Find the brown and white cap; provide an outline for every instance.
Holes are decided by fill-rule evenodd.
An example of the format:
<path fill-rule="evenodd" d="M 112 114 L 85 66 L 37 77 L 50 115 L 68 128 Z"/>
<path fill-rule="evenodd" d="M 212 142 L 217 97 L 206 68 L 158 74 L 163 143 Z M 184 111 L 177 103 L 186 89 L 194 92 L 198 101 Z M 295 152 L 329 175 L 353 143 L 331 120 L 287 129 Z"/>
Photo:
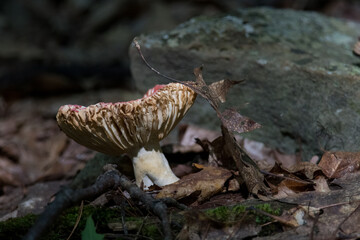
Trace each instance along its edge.
<path fill-rule="evenodd" d="M 58 124 L 64 133 L 77 142 L 91 149 L 110 155 L 119 155 L 123 153 L 128 153 L 132 154 L 142 147 L 154 142 L 158 142 L 168 135 L 170 132 L 183 117 L 192 105 L 196 97 L 196 93 L 188 87 L 179 83 L 172 83 L 165 85 L 158 85 L 148 91 L 143 98 L 134 101 L 111 103 L 98 103 L 87 107 L 76 105 L 65 105 L 60 108 L 56 116 Z"/>

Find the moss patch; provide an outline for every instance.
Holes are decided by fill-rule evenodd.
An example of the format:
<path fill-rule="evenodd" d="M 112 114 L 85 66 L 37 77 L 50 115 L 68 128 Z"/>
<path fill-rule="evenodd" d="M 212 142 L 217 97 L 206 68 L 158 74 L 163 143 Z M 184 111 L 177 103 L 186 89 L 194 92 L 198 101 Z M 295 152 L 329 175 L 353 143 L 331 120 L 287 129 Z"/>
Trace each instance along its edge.
<path fill-rule="evenodd" d="M 117 222 L 121 223 L 120 216 L 121 216 L 120 209 L 114 208 L 96 208 L 92 206 L 84 206 L 80 221 L 75 231 L 72 236 L 72 239 L 81 239 L 81 232 L 84 230 L 87 218 L 92 216 L 98 233 L 104 233 L 113 232 L 108 226 L 108 222 Z M 62 213 L 54 224 L 50 227 L 48 232 L 39 240 L 50 240 L 67 239 L 75 225 L 79 214 L 79 207 L 72 207 Z M 31 214 L 23 217 L 11 219 L 4 222 L 0 222 L 0 240 L 20 240 L 34 224 L 39 216 Z M 138 233 L 143 236 L 149 237 L 153 239 L 163 239 L 161 228 L 157 219 L 158 218 L 144 219 L 143 215 L 138 217 L 129 217 L 125 218 L 125 222 L 135 222 L 136 227 L 128 232 L 134 235 Z"/>
<path fill-rule="evenodd" d="M 5 240 L 16 240 L 21 239 L 34 224 L 38 216 L 31 214 L 23 217 L 11 219 L 0 223 L 0 239 Z M 87 217 L 92 215 L 98 230 L 107 230 L 107 222 L 111 219 L 119 216 L 119 212 L 115 209 L 101 208 L 97 208 L 90 206 L 85 206 L 83 210 L 81 218 L 79 224 L 76 229 L 73 235 L 73 239 L 81 239 L 81 231 L 84 229 Z M 49 230 L 46 236 L 40 239 L 52 240 L 65 239 L 68 237 L 75 225 L 78 217 L 79 211 L 79 207 L 74 207 L 65 211 L 59 216 L 57 220 Z"/>
<path fill-rule="evenodd" d="M 0 239 L 4 239 L 14 240 L 21 239 L 23 235 L 25 235 L 28 230 L 34 223 L 37 217 L 36 215 L 30 214 L 24 217 L 20 218 L 18 218 L 10 219 L 4 222 L 0 222 Z"/>
<path fill-rule="evenodd" d="M 246 216 L 246 221 L 252 221 L 258 224 L 263 224 L 271 221 L 271 218 L 262 214 L 258 211 L 254 210 L 250 210 L 249 206 L 243 205 L 237 205 L 233 206 L 223 206 L 212 209 L 205 210 L 205 214 L 213 220 L 225 223 L 229 223 L 237 221 Z M 268 203 L 258 204 L 250 207 L 255 208 L 273 215 L 280 215 L 281 211 L 279 207 L 274 207 Z"/>
<path fill-rule="evenodd" d="M 282 211 L 280 207 L 275 204 L 265 203 L 250 205 L 249 204 L 230 206 L 223 206 L 212 209 L 205 210 L 205 214 L 212 220 L 227 225 L 231 225 L 235 223 L 240 221 L 244 223 L 260 225 L 262 226 L 261 230 L 257 236 L 269 236 L 282 231 L 281 223 L 273 222 L 272 218 L 263 214 L 261 211 L 274 215 L 279 216 Z"/>

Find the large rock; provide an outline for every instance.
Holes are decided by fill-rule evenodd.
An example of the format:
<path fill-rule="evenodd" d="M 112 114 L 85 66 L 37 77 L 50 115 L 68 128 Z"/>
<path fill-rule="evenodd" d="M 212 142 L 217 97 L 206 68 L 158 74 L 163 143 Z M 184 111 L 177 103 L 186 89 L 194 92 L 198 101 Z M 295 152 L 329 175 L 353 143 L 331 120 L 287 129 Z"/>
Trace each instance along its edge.
<path fill-rule="evenodd" d="M 245 79 L 245 84 L 235 87 L 230 91 L 225 107 L 235 107 L 243 114 L 262 124 L 264 127 L 247 135 L 252 138 L 266 143 L 289 153 L 300 151 L 304 160 L 308 160 L 313 154 L 321 154 L 321 148 L 328 150 L 338 149 L 356 151 L 360 149 L 360 59 L 352 55 L 352 47 L 360 33 L 360 24 L 327 17 L 316 13 L 287 10 L 279 10 L 264 8 L 238 10 L 235 14 L 211 18 L 199 17 L 184 23 L 171 31 L 137 37 L 147 60 L 162 73 L 181 80 L 194 80 L 192 73 L 194 67 L 204 65 L 204 78 L 209 83 L 225 78 L 234 80 Z M 159 76 L 150 71 L 140 59 L 136 50 L 132 45 L 130 52 L 132 73 L 138 88 L 144 92 L 155 84 L 161 82 Z M 218 128 L 219 124 L 215 114 L 202 99 L 189 112 L 187 120 L 205 127 Z"/>

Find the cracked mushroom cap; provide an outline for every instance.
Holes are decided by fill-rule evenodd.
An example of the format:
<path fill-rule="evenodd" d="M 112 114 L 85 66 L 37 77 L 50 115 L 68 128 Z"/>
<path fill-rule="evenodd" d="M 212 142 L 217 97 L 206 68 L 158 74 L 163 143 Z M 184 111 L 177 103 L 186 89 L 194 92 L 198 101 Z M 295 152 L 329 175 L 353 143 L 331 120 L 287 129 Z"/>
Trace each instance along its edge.
<path fill-rule="evenodd" d="M 168 135 L 170 132 L 183 117 L 192 105 L 196 97 L 196 93 L 188 87 L 179 83 L 171 83 L 167 85 L 158 85 L 148 91 L 143 98 L 136 100 L 127 102 L 107 103 L 98 103 L 87 107 L 76 105 L 65 105 L 60 107 L 56 116 L 58 124 L 65 134 L 79 143 L 91 149 L 110 155 L 119 155 L 124 153 L 128 153 L 132 154 L 142 147 L 147 146 L 151 146 L 152 142 L 158 142 Z"/>

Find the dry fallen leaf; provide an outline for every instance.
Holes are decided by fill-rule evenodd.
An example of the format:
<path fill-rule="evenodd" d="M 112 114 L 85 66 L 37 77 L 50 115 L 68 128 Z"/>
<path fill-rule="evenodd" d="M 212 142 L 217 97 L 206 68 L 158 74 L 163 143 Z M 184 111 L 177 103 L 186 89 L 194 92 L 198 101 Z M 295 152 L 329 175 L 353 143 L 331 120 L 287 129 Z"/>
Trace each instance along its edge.
<path fill-rule="evenodd" d="M 263 183 L 264 178 L 255 162 L 251 159 L 247 153 L 242 149 L 234 136 L 226 127 L 222 125 L 222 132 L 223 136 L 220 137 L 211 142 L 205 140 L 203 141 L 197 141 L 205 150 L 209 152 L 209 163 L 214 166 L 221 166 L 225 167 L 229 169 L 238 169 L 238 170 L 246 185 L 249 191 L 254 194 L 261 192 L 261 194 L 267 195 L 268 188 Z"/>
<path fill-rule="evenodd" d="M 317 165 L 310 162 L 304 162 L 298 161 L 300 162 L 296 162 L 296 164 L 291 166 L 286 167 L 283 165 L 280 166 L 282 169 L 290 173 L 299 173 L 304 174 L 307 179 L 311 179 L 310 180 L 314 178 L 314 174 L 316 173 L 320 173 L 323 171 L 321 171 L 322 169 Z"/>
<path fill-rule="evenodd" d="M 330 178 L 339 178 L 343 176 L 347 173 L 358 171 L 360 167 L 360 152 L 325 152 L 322 157 L 318 165 L 322 170 L 327 177 Z"/>
<path fill-rule="evenodd" d="M 216 112 L 219 118 L 222 122 L 222 126 L 223 146 L 225 152 L 227 152 L 228 158 L 232 158 L 235 163 L 238 170 L 246 185 L 249 192 L 253 194 L 259 194 L 267 195 L 269 190 L 264 183 L 264 178 L 255 162 L 249 156 L 241 147 L 237 142 L 234 135 L 231 131 L 235 130 L 237 131 L 244 132 L 250 125 L 255 126 L 257 125 L 250 121 L 245 121 L 245 124 L 241 124 L 238 122 L 240 114 L 236 114 L 235 111 L 231 111 L 230 118 L 226 120 L 218 108 L 219 102 L 221 102 L 219 98 L 219 94 L 216 94 L 213 89 L 206 85 L 202 75 L 202 68 L 194 68 L 194 74 L 196 78 L 196 82 L 193 86 L 197 93 L 205 98 L 213 108 Z M 228 129 L 228 125 L 234 129 Z M 246 123 L 252 123 L 249 125 Z"/>
<path fill-rule="evenodd" d="M 187 175 L 178 181 L 172 184 L 166 186 L 158 193 L 157 198 L 163 198 L 170 197 L 176 199 L 182 199 L 194 194 L 197 195 L 197 202 L 201 202 L 218 193 L 222 191 L 226 182 L 233 174 L 228 170 L 223 168 L 211 167 L 204 167 L 204 169 L 199 172 Z"/>
<path fill-rule="evenodd" d="M 273 197 L 277 199 L 295 195 L 300 192 L 312 191 L 315 190 L 318 192 L 326 192 L 330 190 L 327 184 L 326 180 L 322 174 L 320 168 L 316 165 L 309 162 L 299 162 L 292 166 L 288 169 L 278 164 L 275 164 L 274 168 L 269 172 L 266 173 L 266 179 L 271 188 L 274 195 Z M 317 179 L 313 180 L 315 176 Z"/>
<path fill-rule="evenodd" d="M 329 192 L 331 191 L 328 185 L 327 181 L 324 176 L 319 176 L 314 180 L 315 186 L 314 185 L 315 191 L 320 192 L 325 192 L 323 193 Z"/>
<path fill-rule="evenodd" d="M 349 215 L 347 219 L 346 218 L 344 222 L 341 223 L 341 225 L 337 227 L 342 229 L 340 231 L 344 233 L 344 236 L 349 236 L 353 235 L 356 239 L 358 239 L 359 233 L 360 212 L 360 205 L 357 205 L 357 206 Z"/>
<path fill-rule="evenodd" d="M 208 86 L 204 80 L 202 74 L 202 67 L 196 68 L 194 69 L 194 73 L 196 80 L 195 82 L 185 82 L 168 77 L 160 73 L 156 70 L 147 62 L 142 53 L 138 42 L 134 39 L 134 43 L 142 59 L 149 68 L 156 73 L 173 81 L 181 83 L 189 87 L 199 95 L 206 99 L 210 105 L 215 111 L 218 117 L 222 122 L 222 132 L 224 144 L 224 147 L 235 163 L 238 170 L 247 187 L 248 191 L 253 194 L 261 194 L 265 195 L 269 194 L 269 188 L 264 183 L 264 178 L 256 164 L 246 152 L 239 145 L 236 141 L 234 134 L 230 131 L 234 131 L 233 130 L 242 132 L 251 130 L 259 126 L 259 125 L 249 119 L 245 120 L 241 115 L 231 110 L 229 112 L 228 118 L 225 118 L 219 109 L 219 104 L 225 101 L 226 93 L 232 85 L 236 84 L 236 81 L 222 80 L 209 86 Z M 227 129 L 229 125 L 231 129 Z"/>
<path fill-rule="evenodd" d="M 226 101 L 226 95 L 230 88 L 235 85 L 240 83 L 243 81 L 235 81 L 227 79 L 226 79 L 215 82 L 209 85 L 209 87 L 213 93 L 213 96 L 218 98 L 222 104 L 223 103 Z"/>
<path fill-rule="evenodd" d="M 247 132 L 260 128 L 261 126 L 260 124 L 248 118 L 243 116 L 236 111 L 232 109 L 226 109 L 221 115 L 221 119 L 224 126 L 225 126 L 230 130 L 239 133 Z"/>
<path fill-rule="evenodd" d="M 357 42 L 355 44 L 353 48 L 353 54 L 357 56 L 360 56 L 360 37 L 359 37 Z"/>
<path fill-rule="evenodd" d="M 290 196 L 295 196 L 297 193 L 289 188 L 284 184 L 281 183 L 277 185 L 268 184 L 276 191 L 272 197 L 272 199 L 281 199 L 286 198 Z"/>
<path fill-rule="evenodd" d="M 55 119 L 46 117 L 41 109 L 45 103 L 31 99 L 23 99 L 14 104 L 10 105 L 8 110 L 9 114 L 0 119 L 0 150 L 1 154 L 0 165 L 0 187 L 11 185 L 29 185 L 39 180 L 50 179 L 58 179 L 75 175 L 79 169 L 83 167 L 86 161 L 92 157 L 87 149 L 71 142 L 69 142 L 64 134 L 60 132 Z"/>

